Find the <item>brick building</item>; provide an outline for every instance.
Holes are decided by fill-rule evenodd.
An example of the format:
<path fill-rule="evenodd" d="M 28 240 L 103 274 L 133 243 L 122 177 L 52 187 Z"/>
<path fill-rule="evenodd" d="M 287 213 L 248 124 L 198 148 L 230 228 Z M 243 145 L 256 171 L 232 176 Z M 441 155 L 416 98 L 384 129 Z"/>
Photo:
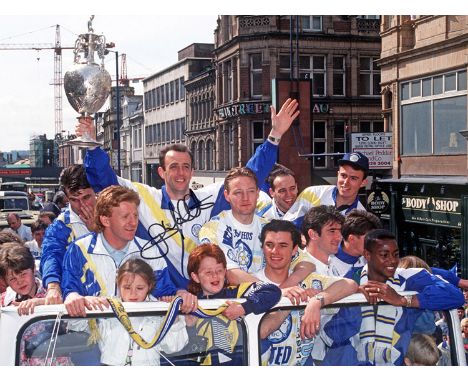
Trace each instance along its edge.
<path fill-rule="evenodd" d="M 342 156 L 330 154 L 346 152 L 347 133 L 383 131 L 380 98 L 380 71 L 376 64 L 380 54 L 379 17 L 359 16 L 268 16 L 219 16 L 215 35 L 214 63 L 216 74 L 216 92 L 215 171 L 226 171 L 233 166 L 244 165 L 255 149 L 267 136 L 270 129 L 270 104 L 280 105 L 289 95 L 299 99 L 301 112 L 299 121 L 293 129 L 285 135 L 281 146 L 278 160 L 295 171 L 301 188 L 311 184 L 334 183 L 336 174 L 336 161 Z M 328 154 L 315 157 L 306 161 L 307 154 Z"/>

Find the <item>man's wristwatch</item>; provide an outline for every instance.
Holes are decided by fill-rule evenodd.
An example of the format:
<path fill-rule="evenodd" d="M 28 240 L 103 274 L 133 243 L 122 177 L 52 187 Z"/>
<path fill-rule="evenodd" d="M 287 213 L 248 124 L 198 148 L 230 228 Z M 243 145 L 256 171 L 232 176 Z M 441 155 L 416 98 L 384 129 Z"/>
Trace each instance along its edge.
<path fill-rule="evenodd" d="M 323 308 L 325 304 L 325 298 L 323 294 L 318 294 L 314 296 L 315 298 L 316 299 L 320 301 L 320 308 Z"/>
<path fill-rule="evenodd" d="M 269 135 L 268 138 L 269 141 L 275 144 L 279 144 L 281 140 L 281 138 L 278 138 L 271 135 Z"/>

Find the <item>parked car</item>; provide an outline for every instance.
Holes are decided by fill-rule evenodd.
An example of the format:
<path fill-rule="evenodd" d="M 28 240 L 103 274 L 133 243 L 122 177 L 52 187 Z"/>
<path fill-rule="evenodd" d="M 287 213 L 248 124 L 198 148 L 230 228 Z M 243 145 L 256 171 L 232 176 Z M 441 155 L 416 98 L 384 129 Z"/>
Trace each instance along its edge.
<path fill-rule="evenodd" d="M 31 210 L 27 192 L 15 191 L 0 191 L 0 229 L 8 227 L 7 218 L 8 214 L 12 212 L 16 213 L 20 216 L 22 223 L 29 226 L 37 219 L 39 212 Z"/>
<path fill-rule="evenodd" d="M 102 320 L 115 320 L 114 313 L 109 308 L 103 312 L 89 312 L 87 318 L 72 318 L 67 315 L 63 305 L 36 306 L 35 314 L 19 317 L 14 307 L 1 308 L 0 313 L 0 366 L 45 364 L 100 365 L 100 352 L 98 346 L 90 344 L 90 337 L 92 332 L 90 324 L 95 318 L 99 324 Z M 261 365 L 261 341 L 259 337 L 260 329 L 266 314 L 258 315 L 251 314 L 235 322 L 229 322 L 236 327 L 233 336 L 225 336 L 218 341 L 214 339 L 216 335 L 212 332 L 213 338 L 209 344 L 189 331 L 189 341 L 181 350 L 174 353 L 159 352 L 161 365 L 197 365 L 207 363 L 207 346 L 212 346 L 210 353 L 212 355 L 218 350 L 224 357 L 217 357 L 221 364 L 235 358 L 238 365 Z M 435 317 L 444 317 L 444 341 L 446 345 L 442 352 L 445 358 L 439 362 L 446 365 L 466 365 L 465 354 L 459 321 L 456 310 L 435 313 Z M 141 317 L 152 318 L 165 315 L 169 304 L 161 302 L 145 302 L 143 303 L 123 303 L 124 307 L 130 317 Z M 331 309 L 361 307 L 368 305 L 362 295 L 356 294 L 325 308 L 329 313 Z M 288 300 L 284 298 L 271 310 L 303 310 L 304 306 L 292 306 Z M 209 310 L 216 310 L 225 300 L 200 300 L 200 306 Z M 227 330 L 220 322 L 218 318 L 213 317 L 209 330 Z M 231 353 L 226 357 L 226 338 L 233 338 L 234 335 L 236 346 L 230 349 Z"/>

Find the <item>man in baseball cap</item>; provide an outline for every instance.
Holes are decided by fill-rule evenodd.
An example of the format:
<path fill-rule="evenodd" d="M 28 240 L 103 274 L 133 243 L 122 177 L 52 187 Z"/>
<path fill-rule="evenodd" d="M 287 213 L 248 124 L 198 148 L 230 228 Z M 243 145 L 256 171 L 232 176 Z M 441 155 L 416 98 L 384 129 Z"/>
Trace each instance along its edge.
<path fill-rule="evenodd" d="M 343 157 L 343 158 L 338 161 L 339 166 L 342 166 L 347 164 L 351 166 L 352 168 L 356 170 L 360 170 L 364 171 L 364 179 L 366 178 L 369 170 L 369 161 L 367 157 L 362 153 L 358 152 L 355 152 L 351 153 L 345 153 Z"/>
<path fill-rule="evenodd" d="M 364 206 L 359 201 L 358 194 L 360 188 L 367 185 L 367 177 L 369 169 L 369 160 L 362 152 L 353 152 L 351 153 L 345 153 L 342 158 L 338 162 L 339 167 L 337 177 L 337 185 L 333 185 L 311 186 L 303 190 L 289 210 L 282 219 L 292 221 L 299 227 L 302 223 L 303 217 L 310 208 L 321 205 L 334 205 L 342 214 L 346 214 L 354 209 L 365 210 Z"/>

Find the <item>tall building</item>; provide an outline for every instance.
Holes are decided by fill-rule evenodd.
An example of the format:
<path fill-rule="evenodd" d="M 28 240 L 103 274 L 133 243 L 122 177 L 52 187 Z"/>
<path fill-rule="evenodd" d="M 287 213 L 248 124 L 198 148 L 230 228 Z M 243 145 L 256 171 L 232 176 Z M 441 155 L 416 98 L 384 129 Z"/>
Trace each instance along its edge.
<path fill-rule="evenodd" d="M 123 114 L 122 110 L 125 98 L 134 95 L 134 88 L 126 85 L 118 85 L 111 88 L 109 108 L 105 110 L 102 116 L 102 124 L 100 130 L 102 127 L 102 147 L 109 155 L 111 165 L 117 173 L 119 166 L 118 160 L 119 156 L 119 148 L 121 141 L 119 138 L 122 127 L 122 122 Z M 122 157 L 120 157 L 120 169 L 122 172 Z M 119 99 L 117 99 L 117 90 L 119 94 Z"/>
<path fill-rule="evenodd" d="M 413 254 L 420 256 L 431 265 L 449 268 L 457 264 L 464 277 L 468 277 L 468 211 L 467 118 L 468 16 L 397 16 L 383 16 L 381 27 L 382 47 L 381 58 L 378 62 L 381 70 L 382 104 L 386 131 L 393 132 L 393 148 L 392 177 L 378 182 L 379 199 L 388 201 L 387 212 L 382 216 L 388 219 L 388 224 L 398 237 L 402 255 Z"/>
<path fill-rule="evenodd" d="M 57 151 L 55 147 L 55 143 L 53 139 L 47 139 L 46 134 L 31 137 L 30 142 L 30 155 L 29 153 L 30 165 L 32 167 L 57 167 Z"/>
<path fill-rule="evenodd" d="M 186 143 L 194 155 L 195 171 L 193 179 L 195 183 L 192 186 L 206 185 L 215 181 L 224 178 L 224 172 L 216 171 L 215 164 L 216 116 L 214 112 L 215 100 L 215 82 L 216 74 L 213 67 L 208 67 L 207 70 L 185 81 L 187 114 Z"/>
<path fill-rule="evenodd" d="M 160 187 L 163 183 L 156 170 L 159 165 L 159 152 L 162 147 L 174 143 L 186 143 L 185 135 L 186 125 L 186 97 L 184 83 L 188 80 L 202 72 L 210 66 L 213 47 L 213 44 L 194 43 L 178 52 L 178 62 L 148 77 L 143 80 L 144 90 L 144 118 L 145 124 L 143 137 L 144 141 L 144 158 L 143 181 L 152 186 Z"/>
<path fill-rule="evenodd" d="M 134 112 L 129 117 L 128 121 L 130 132 L 130 180 L 137 182 L 143 182 L 143 170 L 142 166 L 143 158 L 143 134 L 144 124 L 143 101 L 142 96 L 138 96 L 142 98 L 141 99 Z"/>
<path fill-rule="evenodd" d="M 288 96 L 299 99 L 301 113 L 298 121 L 284 137 L 280 149 L 278 161 L 296 172 L 300 188 L 315 184 L 336 182 L 337 161 L 347 149 L 349 132 L 383 132 L 380 99 L 380 70 L 376 63 L 380 55 L 379 16 L 290 16 L 264 15 L 260 16 L 219 16 L 215 35 L 214 63 L 216 72 L 216 92 L 215 171 L 226 171 L 234 166 L 245 165 L 257 146 L 263 142 L 270 130 L 270 105 L 280 105 Z"/>
<path fill-rule="evenodd" d="M 133 95 L 129 96 L 125 95 L 123 98 L 122 107 L 122 122 L 120 135 L 121 143 L 120 147 L 121 167 L 121 176 L 127 179 L 131 179 L 131 171 L 133 159 L 132 155 L 133 151 L 133 146 L 138 145 L 138 140 L 133 140 L 131 119 L 137 111 L 138 107 L 140 107 L 140 112 L 143 99 L 143 95 Z"/>

